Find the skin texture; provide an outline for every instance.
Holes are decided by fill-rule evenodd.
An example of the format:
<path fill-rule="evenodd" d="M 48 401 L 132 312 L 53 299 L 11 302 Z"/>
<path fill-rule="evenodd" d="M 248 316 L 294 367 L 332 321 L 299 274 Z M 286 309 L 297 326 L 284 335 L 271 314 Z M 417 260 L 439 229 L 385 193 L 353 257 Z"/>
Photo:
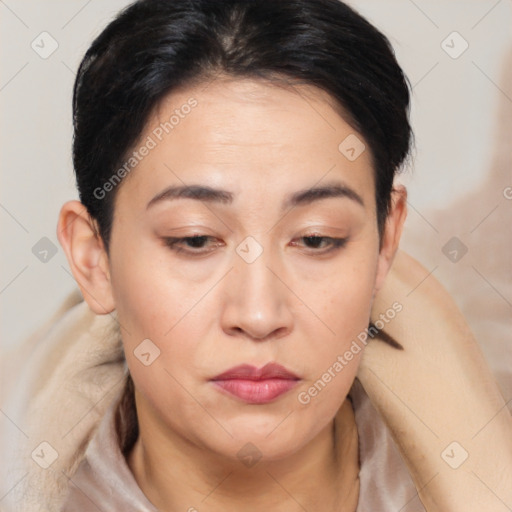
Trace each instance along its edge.
<path fill-rule="evenodd" d="M 89 306 L 100 315 L 117 310 L 128 365 L 135 384 L 140 436 L 128 460 L 136 479 L 150 500 L 161 510 L 184 510 L 201 502 L 201 510 L 274 510 L 355 510 L 358 496 L 357 436 L 351 403 L 345 398 L 356 375 L 363 351 L 359 352 L 307 405 L 298 400 L 336 361 L 367 326 L 374 297 L 381 286 L 394 258 L 405 215 L 405 188 L 397 187 L 380 248 L 377 228 L 373 171 L 369 147 L 352 162 L 337 147 L 350 134 L 362 139 L 333 108 L 325 93 L 312 87 L 286 88 L 262 81 L 219 79 L 209 84 L 174 92 L 158 106 L 141 137 L 139 147 L 173 112 L 194 97 L 198 104 L 145 156 L 118 187 L 109 255 L 95 231 L 95 225 L 79 202 L 71 201 L 62 207 L 58 233 L 74 275 Z M 294 389 L 265 405 L 249 404 L 219 391 L 209 379 L 233 366 L 245 363 L 259 367 L 276 361 L 301 378 Z M 232 203 L 183 198 L 148 203 L 168 187 L 194 184 L 222 189 L 232 193 Z M 283 209 L 283 203 L 291 193 L 337 182 L 360 196 L 362 204 L 349 197 L 330 197 Z M 133 351 L 147 338 L 161 352 L 150 366 L 143 365 Z M 176 252 L 164 241 L 167 237 L 211 236 L 197 249 L 183 241 L 177 245 L 184 252 Z M 236 454 L 250 442 L 262 458 L 254 467 L 246 467 Z M 312 235 L 347 239 L 342 247 L 330 250 L 328 238 L 317 245 L 304 237 Z M 249 236 L 249 256 L 257 249 L 262 253 L 249 264 L 240 254 Z"/>
<path fill-rule="evenodd" d="M 397 351 L 380 342 L 368 344 L 359 369 L 358 377 L 392 434 L 413 478 L 420 498 L 428 512 L 476 512 L 481 511 L 506 512 L 512 503 L 512 418 L 494 377 L 487 364 L 480 348 L 455 302 L 441 284 L 428 270 L 407 254 L 399 250 L 384 284 L 374 302 L 371 317 L 376 322 L 379 313 L 398 300 L 403 309 L 387 327 L 388 332 L 403 345 L 404 351 Z"/>

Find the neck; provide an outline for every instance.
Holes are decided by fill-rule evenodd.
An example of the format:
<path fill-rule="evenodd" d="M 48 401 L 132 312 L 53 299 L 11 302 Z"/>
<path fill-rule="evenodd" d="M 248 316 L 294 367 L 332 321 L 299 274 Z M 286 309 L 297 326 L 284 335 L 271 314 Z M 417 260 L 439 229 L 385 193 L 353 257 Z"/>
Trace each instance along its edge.
<path fill-rule="evenodd" d="M 270 510 L 277 512 L 301 512 L 320 509 L 327 512 L 354 512 L 357 507 L 359 488 L 358 436 L 351 402 L 346 399 L 333 420 L 308 444 L 284 459 L 262 462 L 249 467 L 193 444 L 169 429 L 155 427 L 151 422 L 151 414 L 148 405 L 136 391 L 135 395 L 140 434 L 126 460 L 140 488 L 152 503 L 162 512 L 189 511 L 228 512 L 242 509 L 247 512 Z"/>

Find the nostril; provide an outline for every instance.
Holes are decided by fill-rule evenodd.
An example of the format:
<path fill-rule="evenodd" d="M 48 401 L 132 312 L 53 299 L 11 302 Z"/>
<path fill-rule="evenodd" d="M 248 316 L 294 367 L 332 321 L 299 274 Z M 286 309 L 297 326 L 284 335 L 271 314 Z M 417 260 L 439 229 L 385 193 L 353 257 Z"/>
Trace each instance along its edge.
<path fill-rule="evenodd" d="M 283 326 L 270 331 L 265 334 L 257 333 L 256 330 L 245 329 L 241 327 L 234 327 L 229 331 L 231 335 L 242 335 L 243 337 L 253 341 L 261 342 L 262 341 L 269 341 L 281 338 L 286 335 L 291 331 L 287 327 Z"/>

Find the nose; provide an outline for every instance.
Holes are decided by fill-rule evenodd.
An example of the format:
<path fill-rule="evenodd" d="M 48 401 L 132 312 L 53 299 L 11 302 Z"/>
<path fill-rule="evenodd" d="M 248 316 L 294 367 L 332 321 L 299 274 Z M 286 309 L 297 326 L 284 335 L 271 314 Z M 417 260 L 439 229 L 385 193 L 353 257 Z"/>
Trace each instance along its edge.
<path fill-rule="evenodd" d="M 292 293 L 283 281 L 282 275 L 275 259 L 271 261 L 269 250 L 264 252 L 254 261 L 249 263 L 235 253 L 234 258 L 234 268 L 226 277 L 223 297 L 224 305 L 221 319 L 223 331 L 230 335 L 243 337 L 256 341 L 264 341 L 279 338 L 291 333 L 293 325 L 293 318 L 291 307 Z"/>

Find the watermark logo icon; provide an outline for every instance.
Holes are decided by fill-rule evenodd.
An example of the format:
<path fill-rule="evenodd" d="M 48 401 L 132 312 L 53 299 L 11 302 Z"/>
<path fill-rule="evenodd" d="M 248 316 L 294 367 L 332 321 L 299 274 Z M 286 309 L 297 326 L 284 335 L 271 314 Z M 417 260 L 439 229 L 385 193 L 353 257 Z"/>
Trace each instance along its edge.
<path fill-rule="evenodd" d="M 242 447 L 237 454 L 237 456 L 242 463 L 249 468 L 250 468 L 257 464 L 261 458 L 262 454 L 258 448 L 254 444 L 249 442 Z"/>
<path fill-rule="evenodd" d="M 451 443 L 442 451 L 441 456 L 444 461 L 453 469 L 457 469 L 465 462 L 469 455 L 468 452 L 457 442 L 455 441 Z"/>
<path fill-rule="evenodd" d="M 159 357 L 161 352 L 158 346 L 149 339 L 144 339 L 134 350 L 134 354 L 137 359 L 142 362 L 145 366 L 149 366 Z"/>
<path fill-rule="evenodd" d="M 236 251 L 239 256 L 247 263 L 252 263 L 261 255 L 263 251 L 263 247 L 252 236 L 248 236 L 237 246 Z"/>
<path fill-rule="evenodd" d="M 456 263 L 462 259 L 468 252 L 468 248 L 458 237 L 454 236 L 442 247 L 442 252 L 452 263 Z"/>
<path fill-rule="evenodd" d="M 52 35 L 45 31 L 42 31 L 31 43 L 31 48 L 43 59 L 47 59 L 58 49 L 59 45 L 57 41 Z"/>
<path fill-rule="evenodd" d="M 46 469 L 50 467 L 55 461 L 58 457 L 58 453 L 49 442 L 43 441 L 31 452 L 31 457 L 41 468 Z"/>
<path fill-rule="evenodd" d="M 42 237 L 32 248 L 32 252 L 42 263 L 46 263 L 54 257 L 58 250 L 56 246 L 50 239 L 46 237 Z"/>
<path fill-rule="evenodd" d="M 453 59 L 457 59 L 469 48 L 469 44 L 465 38 L 457 31 L 452 31 L 441 43 L 441 48 Z"/>
<path fill-rule="evenodd" d="M 362 140 L 354 134 L 350 134 L 339 144 L 338 149 L 349 161 L 354 161 L 365 151 L 366 147 Z"/>

